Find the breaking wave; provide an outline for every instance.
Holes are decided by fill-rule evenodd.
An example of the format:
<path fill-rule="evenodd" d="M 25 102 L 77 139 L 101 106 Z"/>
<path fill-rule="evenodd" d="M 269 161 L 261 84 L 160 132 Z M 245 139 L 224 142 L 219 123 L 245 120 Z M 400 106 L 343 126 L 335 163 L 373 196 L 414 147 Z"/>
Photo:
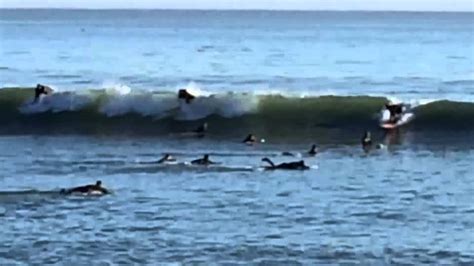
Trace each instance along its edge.
<path fill-rule="evenodd" d="M 190 105 L 178 99 L 176 94 L 168 91 L 135 91 L 123 85 L 110 90 L 105 89 L 59 92 L 45 97 L 37 104 L 31 104 L 33 90 L 25 88 L 8 88 L 0 89 L 0 123 L 0 134 L 10 134 L 42 132 L 47 133 L 132 133 L 136 134 L 145 133 L 154 134 L 180 132 L 205 121 L 209 123 L 211 133 L 216 134 L 242 134 L 242 132 L 263 132 L 274 134 L 309 132 L 318 128 L 347 129 L 377 127 L 378 116 L 383 105 L 388 99 L 384 97 L 360 96 L 294 96 L 271 93 L 228 93 L 208 94 L 196 91 L 197 97 Z M 446 130 L 474 129 L 474 103 L 466 102 L 458 102 L 440 99 L 436 100 L 411 102 L 416 118 L 406 127 L 411 130 L 430 129 Z"/>

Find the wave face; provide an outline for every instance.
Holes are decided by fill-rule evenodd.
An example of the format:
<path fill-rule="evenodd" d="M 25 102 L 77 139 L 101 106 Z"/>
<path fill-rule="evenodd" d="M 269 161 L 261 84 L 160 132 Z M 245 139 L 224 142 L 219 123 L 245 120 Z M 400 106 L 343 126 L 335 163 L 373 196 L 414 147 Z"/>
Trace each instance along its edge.
<path fill-rule="evenodd" d="M 209 123 L 211 134 L 232 135 L 243 134 L 248 132 L 289 135 L 310 134 L 315 130 L 327 128 L 339 130 L 347 130 L 377 127 L 378 116 L 383 105 L 388 99 L 384 97 L 356 96 L 311 96 L 301 97 L 267 94 L 258 95 L 246 93 L 228 93 L 198 96 L 190 105 L 178 100 L 175 93 L 159 91 L 133 91 L 126 87 L 112 90 L 90 90 L 79 92 L 59 92 L 43 98 L 38 104 L 31 104 L 33 89 L 7 88 L 0 90 L 0 123 L 0 134 L 39 133 L 118 134 L 164 134 L 189 130 L 205 121 Z M 474 130 L 474 103 L 438 100 L 413 106 L 413 111 L 417 117 L 406 128 L 413 130 L 431 129 L 444 130 Z"/>

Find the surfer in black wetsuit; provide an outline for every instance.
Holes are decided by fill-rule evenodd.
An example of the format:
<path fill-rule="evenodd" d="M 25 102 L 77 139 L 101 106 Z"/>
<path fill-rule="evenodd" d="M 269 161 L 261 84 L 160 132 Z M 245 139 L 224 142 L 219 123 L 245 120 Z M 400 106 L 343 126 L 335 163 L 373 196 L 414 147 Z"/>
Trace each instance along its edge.
<path fill-rule="evenodd" d="M 390 112 L 390 116 L 389 121 L 391 123 L 397 123 L 401 118 L 404 110 L 403 109 L 403 105 L 401 104 L 395 104 L 391 102 L 385 104 L 385 108 Z"/>
<path fill-rule="evenodd" d="M 184 99 L 187 104 L 190 104 L 195 97 L 195 96 L 190 93 L 185 89 L 180 89 L 178 92 L 178 99 Z"/>
<path fill-rule="evenodd" d="M 247 136 L 242 142 L 248 145 L 252 145 L 257 141 L 256 137 L 252 134 L 248 134 Z"/>
<path fill-rule="evenodd" d="M 97 184 L 81 186 L 73 188 L 66 190 L 61 190 L 61 193 L 66 194 L 71 194 L 75 193 L 88 194 L 96 193 L 101 194 L 108 194 L 110 193 L 108 190 L 101 186 L 102 184 L 103 183 L 99 180 L 95 183 Z"/>
<path fill-rule="evenodd" d="M 208 154 L 205 154 L 202 158 L 191 161 L 191 164 L 198 165 L 206 165 L 217 164 L 214 162 L 210 161 L 209 156 Z"/>
<path fill-rule="evenodd" d="M 270 166 L 266 166 L 265 169 L 266 170 L 274 170 L 278 169 L 289 170 L 306 170 L 310 168 L 304 164 L 306 163 L 302 160 L 293 162 L 289 162 L 281 163 L 277 165 L 272 162 L 269 158 L 263 158 L 262 160 L 263 162 L 267 162 Z"/>
<path fill-rule="evenodd" d="M 317 148 L 318 147 L 314 144 L 313 144 L 307 154 L 310 156 L 314 156 L 318 153 Z"/>
<path fill-rule="evenodd" d="M 35 89 L 35 96 L 33 102 L 33 103 L 37 103 L 39 101 L 41 94 L 48 95 L 52 94 L 53 90 L 49 87 L 44 85 L 38 84 L 37 85 Z"/>

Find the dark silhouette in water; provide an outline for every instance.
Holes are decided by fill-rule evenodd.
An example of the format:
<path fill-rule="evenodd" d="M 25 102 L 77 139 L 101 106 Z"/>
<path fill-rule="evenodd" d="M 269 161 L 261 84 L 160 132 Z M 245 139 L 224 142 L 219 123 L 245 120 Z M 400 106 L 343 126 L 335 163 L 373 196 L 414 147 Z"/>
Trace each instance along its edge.
<path fill-rule="evenodd" d="M 216 163 L 209 160 L 209 155 L 207 154 L 205 154 L 202 158 L 191 161 L 191 164 L 200 165 L 205 165 L 216 164 Z"/>
<path fill-rule="evenodd" d="M 61 193 L 66 194 L 72 194 L 76 193 L 87 194 L 109 194 L 110 192 L 102 186 L 102 182 L 99 180 L 93 185 L 88 185 L 76 187 L 70 189 L 64 190 L 66 189 L 61 190 Z"/>
<path fill-rule="evenodd" d="M 252 134 L 248 134 L 247 136 L 242 142 L 248 145 L 252 145 L 257 141 L 256 137 Z"/>
<path fill-rule="evenodd" d="M 53 91 L 50 87 L 44 85 L 38 84 L 37 85 L 35 89 L 35 96 L 33 102 L 33 103 L 37 103 L 39 100 L 41 95 L 50 95 L 54 92 Z"/>
<path fill-rule="evenodd" d="M 306 154 L 309 156 L 314 156 L 318 153 L 317 148 L 318 147 L 314 144 L 313 144 L 310 149 Z M 290 152 L 282 152 L 282 156 L 293 156 L 291 157 L 297 156 L 294 153 Z"/>
<path fill-rule="evenodd" d="M 207 132 L 208 128 L 208 124 L 207 123 L 203 123 L 203 124 L 196 128 L 193 132 L 197 134 L 197 137 L 204 137 L 206 132 Z"/>
<path fill-rule="evenodd" d="M 158 164 L 162 164 L 168 162 L 176 162 L 176 159 L 169 154 L 165 154 L 161 159 L 157 161 Z"/>
<path fill-rule="evenodd" d="M 265 162 L 266 162 L 271 165 L 264 168 L 267 170 L 273 170 L 277 169 L 290 170 L 306 170 L 310 168 L 304 164 L 306 163 L 303 160 L 294 162 L 285 163 L 281 163 L 277 165 L 276 165 L 268 158 L 263 158 L 262 161 Z"/>
<path fill-rule="evenodd" d="M 394 124 L 398 122 L 401 118 L 403 114 L 403 105 L 401 104 L 395 104 L 391 102 L 385 104 L 385 108 L 389 111 L 390 115 L 389 122 Z"/>
<path fill-rule="evenodd" d="M 180 89 L 178 92 L 178 99 L 184 99 L 187 104 L 190 104 L 195 98 L 195 96 L 191 94 L 185 89 Z"/>
<path fill-rule="evenodd" d="M 203 133 L 206 132 L 208 128 L 208 124 L 207 123 L 203 123 L 203 124 L 196 128 L 197 129 L 193 132 L 199 133 Z"/>
<path fill-rule="evenodd" d="M 370 131 L 366 131 L 363 136 L 361 140 L 361 144 L 363 149 L 367 152 L 368 151 L 372 148 L 372 144 L 371 133 Z"/>
<path fill-rule="evenodd" d="M 318 153 L 317 148 L 315 144 L 314 144 L 310 147 L 312 148 L 308 151 L 308 155 L 310 156 L 314 156 Z"/>

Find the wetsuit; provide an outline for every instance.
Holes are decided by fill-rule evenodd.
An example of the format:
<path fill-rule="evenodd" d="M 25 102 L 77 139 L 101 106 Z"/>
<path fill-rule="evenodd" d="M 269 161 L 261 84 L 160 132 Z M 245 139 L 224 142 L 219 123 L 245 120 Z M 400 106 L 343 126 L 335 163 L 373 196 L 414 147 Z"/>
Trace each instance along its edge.
<path fill-rule="evenodd" d="M 50 87 L 39 84 L 38 83 L 35 89 L 35 96 L 33 102 L 33 103 L 37 103 L 40 99 L 40 97 L 42 94 L 47 95 L 49 95 L 53 93 L 53 91 Z"/>
<path fill-rule="evenodd" d="M 185 89 L 180 89 L 178 92 L 178 98 L 181 99 L 185 99 L 185 100 L 187 104 L 191 103 L 191 101 L 196 97 L 191 94 Z"/>
<path fill-rule="evenodd" d="M 66 193 L 64 194 L 80 193 L 86 194 L 94 191 L 99 191 L 103 193 L 103 194 L 107 194 L 109 193 L 108 190 L 100 186 L 94 185 L 88 185 L 84 186 L 77 187 L 64 191 Z"/>
<path fill-rule="evenodd" d="M 390 113 L 390 117 L 389 121 L 392 123 L 396 123 L 401 117 L 401 116 L 403 113 L 403 106 L 400 104 L 386 104 L 385 107 Z"/>

